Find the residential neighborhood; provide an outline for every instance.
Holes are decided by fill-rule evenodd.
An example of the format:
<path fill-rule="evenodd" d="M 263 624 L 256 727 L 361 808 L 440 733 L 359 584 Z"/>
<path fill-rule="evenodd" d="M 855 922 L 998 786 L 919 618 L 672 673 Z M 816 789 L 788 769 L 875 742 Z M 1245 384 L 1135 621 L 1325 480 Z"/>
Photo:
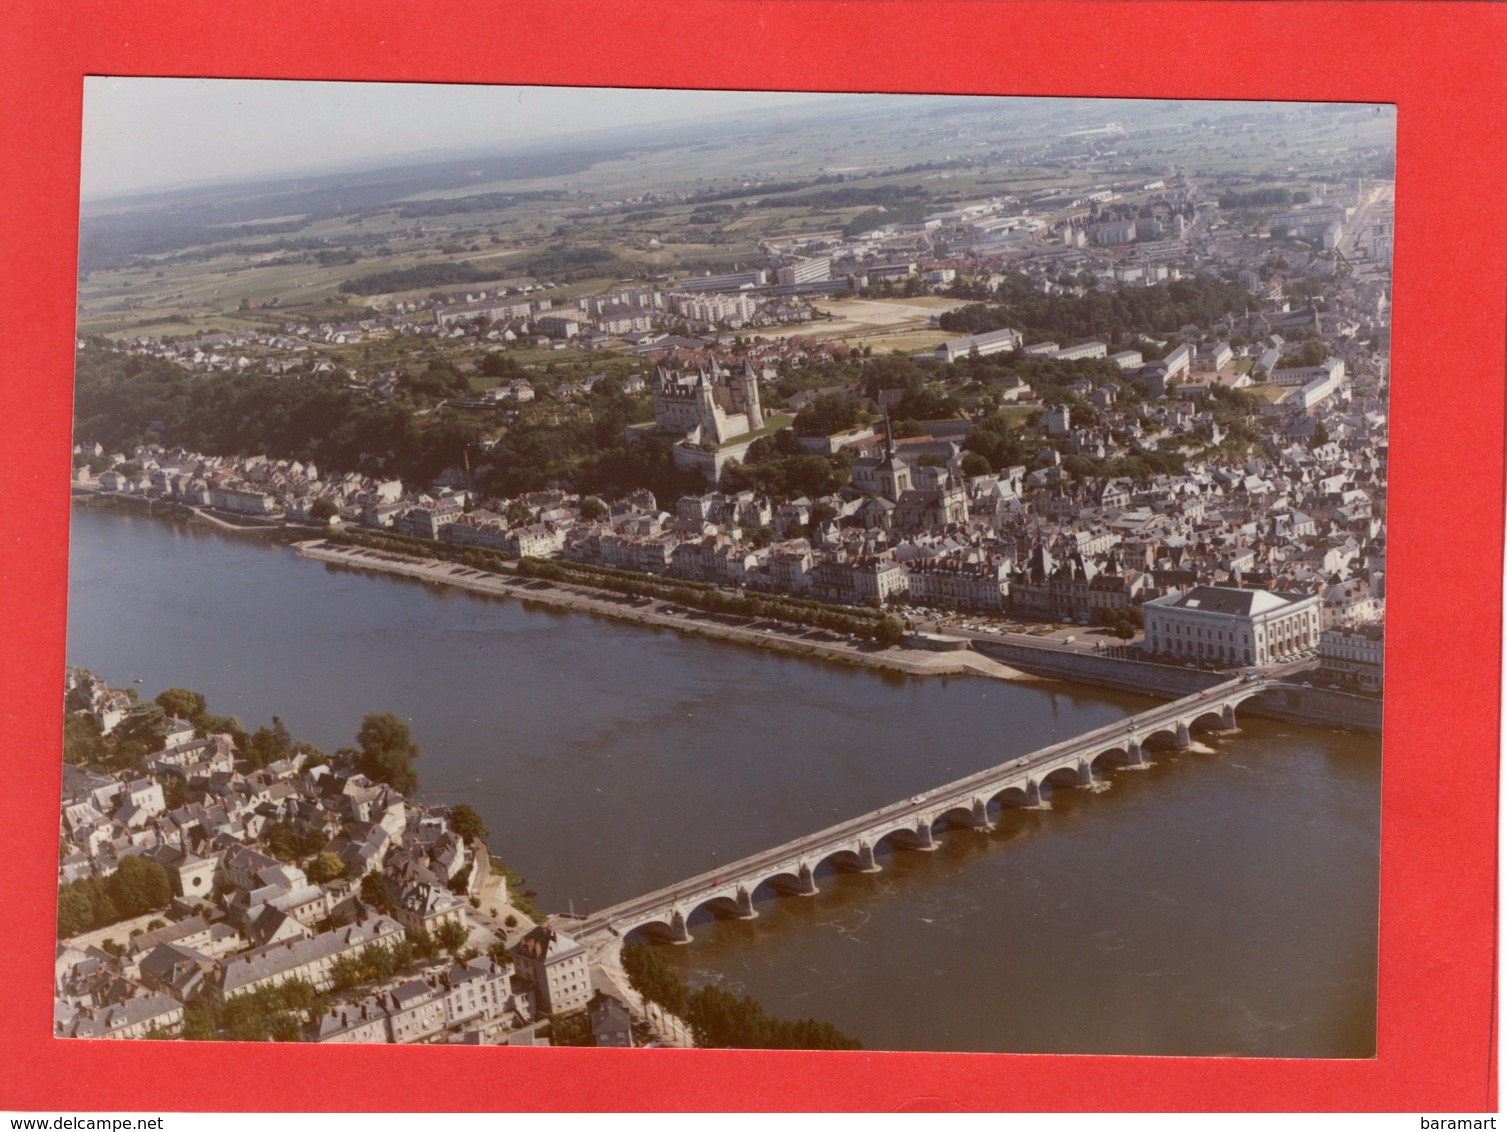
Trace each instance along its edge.
<path fill-rule="evenodd" d="M 484 843 L 452 829 L 453 811 L 427 808 L 364 776 L 345 759 L 328 760 L 304 747 L 263 766 L 248 760 L 229 733 L 195 736 L 195 728 L 81 670 L 69 669 L 67 702 L 104 737 L 126 730 L 157 748 L 138 770 L 102 773 L 65 763 L 59 878 L 63 893 L 55 976 L 56 1036 L 107 1038 L 215 1037 L 204 1029 L 210 1011 L 233 1012 L 235 1001 L 294 986 L 327 1004 L 295 1036 L 304 1041 L 549 1045 L 544 1018 L 612 1001 L 622 1013 L 631 997 L 560 931 L 538 927 L 510 901 L 506 874 L 495 870 Z M 80 911 L 69 899 L 82 882 L 96 882 L 94 915 L 144 869 L 157 873 L 160 890 L 143 912 L 109 903 L 121 919 L 74 933 L 71 925 L 91 917 L 89 896 Z"/>

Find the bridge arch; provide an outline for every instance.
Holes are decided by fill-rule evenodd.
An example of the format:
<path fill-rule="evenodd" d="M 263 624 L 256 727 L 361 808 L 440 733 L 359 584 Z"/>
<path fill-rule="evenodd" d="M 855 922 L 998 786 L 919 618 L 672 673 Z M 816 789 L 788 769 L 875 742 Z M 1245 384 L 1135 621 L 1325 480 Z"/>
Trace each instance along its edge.
<path fill-rule="evenodd" d="M 1027 779 L 1010 783 L 993 791 L 986 799 L 987 804 L 1005 807 L 1025 807 L 1038 805 L 1040 801 L 1039 786 L 1034 781 Z"/>
<path fill-rule="evenodd" d="M 1088 785 L 1092 780 L 1092 770 L 1086 759 L 1056 767 L 1037 780 L 1039 785 L 1066 786 Z"/>
<path fill-rule="evenodd" d="M 876 849 L 887 840 L 892 847 L 912 850 L 930 848 L 934 843 L 931 838 L 933 821 L 924 821 L 918 813 L 910 823 L 892 825 L 882 833 L 876 831 L 874 843 Z"/>
<path fill-rule="evenodd" d="M 879 870 L 874 860 L 873 846 L 866 842 L 832 849 L 817 861 L 816 868 L 829 864 L 835 869 L 842 871 L 859 872 L 874 872 Z"/>
<path fill-rule="evenodd" d="M 795 894 L 813 895 L 818 891 L 815 882 L 815 872 L 820 862 L 816 859 L 788 863 L 756 878 L 750 877 L 745 884 L 752 902 L 761 888 L 774 895 Z"/>
<path fill-rule="evenodd" d="M 1223 705 L 1206 710 L 1191 718 L 1188 724 L 1189 730 L 1209 730 L 1213 731 L 1224 730 L 1229 726 L 1223 710 Z M 1233 707 L 1230 714 L 1233 715 Z"/>
<path fill-rule="evenodd" d="M 686 918 L 688 922 L 696 918 L 697 914 L 703 911 L 718 919 L 752 919 L 752 891 L 741 885 L 738 890 L 713 893 L 700 899 L 687 909 Z"/>
<path fill-rule="evenodd" d="M 616 928 L 619 934 L 625 940 L 634 933 L 639 933 L 656 942 L 681 942 L 680 938 L 674 929 L 672 913 L 668 908 L 646 916 L 629 926 Z"/>
<path fill-rule="evenodd" d="M 1178 746 L 1178 733 L 1176 724 L 1158 727 L 1138 738 L 1142 748 L 1161 749 L 1172 748 Z"/>
<path fill-rule="evenodd" d="M 1130 765 L 1137 761 L 1131 752 L 1132 743 L 1126 742 L 1100 751 L 1091 758 L 1090 765 L 1106 768 Z"/>

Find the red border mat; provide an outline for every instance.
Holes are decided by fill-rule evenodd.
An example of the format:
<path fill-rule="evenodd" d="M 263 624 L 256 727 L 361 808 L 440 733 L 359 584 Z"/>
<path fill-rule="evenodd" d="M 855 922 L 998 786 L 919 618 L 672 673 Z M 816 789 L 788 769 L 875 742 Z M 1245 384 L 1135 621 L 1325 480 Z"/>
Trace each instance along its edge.
<path fill-rule="evenodd" d="M 581 0 L 489 5 L 453 0 L 402 2 L 86 0 L 12 5 L 0 44 L 3 234 L 4 435 L 0 439 L 0 484 L 8 503 L 0 544 L 4 629 L 0 650 L 3 861 L 6 961 L 0 964 L 0 1106 L 15 1109 L 349 1109 L 470 1108 L 1211 1110 L 1485 1110 L 1494 1109 L 1497 771 L 1504 356 L 1507 334 L 1506 7 L 1479 3 L 880 3 Z M 80 114 L 84 74 L 192 76 L 1396 102 L 1399 133 L 1391 456 L 1388 670 L 1384 772 L 1378 1054 L 1371 1062 L 964 1055 L 237 1046 L 65 1041 L 49 1038 L 64 628 Z"/>

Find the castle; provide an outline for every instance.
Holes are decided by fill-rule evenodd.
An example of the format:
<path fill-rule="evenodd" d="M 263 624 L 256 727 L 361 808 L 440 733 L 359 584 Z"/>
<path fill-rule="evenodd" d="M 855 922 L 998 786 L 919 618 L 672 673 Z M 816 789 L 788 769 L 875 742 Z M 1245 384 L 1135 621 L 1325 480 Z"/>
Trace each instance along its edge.
<path fill-rule="evenodd" d="M 733 439 L 760 430 L 764 425 L 756 374 L 746 360 L 740 373 L 732 373 L 713 364 L 710 370 L 682 373 L 658 368 L 652 393 L 656 432 L 674 435 L 691 444 L 719 446 Z"/>

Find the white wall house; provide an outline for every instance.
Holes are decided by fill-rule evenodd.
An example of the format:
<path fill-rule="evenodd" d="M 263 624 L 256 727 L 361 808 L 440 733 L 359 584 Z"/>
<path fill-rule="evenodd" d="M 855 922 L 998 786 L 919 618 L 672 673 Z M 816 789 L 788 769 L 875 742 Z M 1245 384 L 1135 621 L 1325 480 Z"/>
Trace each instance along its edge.
<path fill-rule="evenodd" d="M 1199 585 L 1182 594 L 1171 594 L 1143 603 L 1146 648 L 1154 654 L 1231 664 L 1269 665 L 1318 646 L 1321 629 L 1321 603 L 1318 595 L 1292 595 L 1261 590 Z"/>

